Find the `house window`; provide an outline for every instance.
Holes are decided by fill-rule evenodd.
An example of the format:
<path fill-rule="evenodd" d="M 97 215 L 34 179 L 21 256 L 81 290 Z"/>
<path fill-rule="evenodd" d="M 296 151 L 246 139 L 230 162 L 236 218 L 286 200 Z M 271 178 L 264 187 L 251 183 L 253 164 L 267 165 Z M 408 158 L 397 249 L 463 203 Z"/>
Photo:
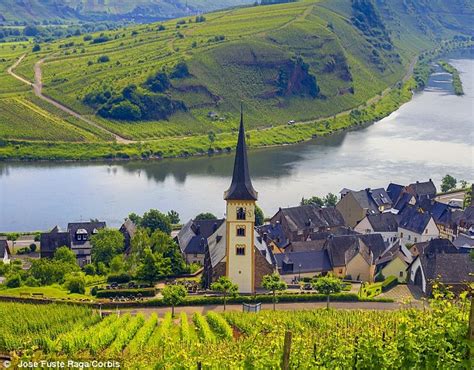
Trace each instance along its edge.
<path fill-rule="evenodd" d="M 403 277 L 403 271 L 400 271 L 399 273 L 399 277 Z"/>
<path fill-rule="evenodd" d="M 403 238 L 403 232 L 401 232 L 400 235 L 401 238 Z"/>
<path fill-rule="evenodd" d="M 246 218 L 246 213 L 244 208 L 241 207 L 237 209 L 237 220 L 245 220 Z"/>
<path fill-rule="evenodd" d="M 417 243 L 417 237 L 415 237 L 414 240 L 415 243 Z"/>
<path fill-rule="evenodd" d="M 408 240 L 411 240 L 411 235 L 408 235 Z"/>
<path fill-rule="evenodd" d="M 236 248 L 236 255 L 241 255 L 241 256 L 245 255 L 245 245 L 237 245 Z"/>
<path fill-rule="evenodd" d="M 237 236 L 244 237 L 245 235 L 245 226 L 237 226 L 237 233 L 236 231 Z"/>
<path fill-rule="evenodd" d="M 342 274 L 343 273 L 343 269 L 339 269 L 339 274 Z"/>
<path fill-rule="evenodd" d="M 428 229 L 425 229 L 425 234 L 429 233 L 428 232 Z"/>

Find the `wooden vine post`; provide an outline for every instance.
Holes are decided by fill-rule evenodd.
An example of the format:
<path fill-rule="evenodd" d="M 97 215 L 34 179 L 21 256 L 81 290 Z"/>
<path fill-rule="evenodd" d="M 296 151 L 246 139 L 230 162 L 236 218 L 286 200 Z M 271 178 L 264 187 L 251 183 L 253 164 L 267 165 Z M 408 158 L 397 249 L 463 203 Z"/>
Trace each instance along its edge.
<path fill-rule="evenodd" d="M 290 359 L 291 345 L 292 337 L 292 333 L 291 331 L 287 331 L 285 332 L 284 345 L 283 351 L 282 366 L 282 370 L 289 370 Z"/>
<path fill-rule="evenodd" d="M 470 314 L 469 321 L 469 328 L 468 339 L 472 341 L 474 341 L 474 294 L 471 298 Z"/>

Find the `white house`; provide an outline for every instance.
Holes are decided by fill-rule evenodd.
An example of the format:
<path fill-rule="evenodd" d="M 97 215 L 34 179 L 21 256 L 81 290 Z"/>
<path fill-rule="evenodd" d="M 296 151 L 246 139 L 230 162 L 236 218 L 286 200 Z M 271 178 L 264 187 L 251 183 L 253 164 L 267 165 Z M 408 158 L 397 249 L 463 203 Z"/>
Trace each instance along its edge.
<path fill-rule="evenodd" d="M 372 214 L 368 215 L 357 224 L 354 229 L 357 232 L 363 234 L 372 234 L 376 233 L 381 235 L 384 241 L 387 245 L 391 245 L 398 240 L 398 223 L 396 217 L 393 213 L 387 212 L 388 213 Z"/>
<path fill-rule="evenodd" d="M 432 240 L 430 239 L 438 238 L 440 233 L 438 228 L 431 214 L 415 207 L 408 207 L 401 213 L 398 228 L 399 239 L 402 245 L 412 244 Z"/>

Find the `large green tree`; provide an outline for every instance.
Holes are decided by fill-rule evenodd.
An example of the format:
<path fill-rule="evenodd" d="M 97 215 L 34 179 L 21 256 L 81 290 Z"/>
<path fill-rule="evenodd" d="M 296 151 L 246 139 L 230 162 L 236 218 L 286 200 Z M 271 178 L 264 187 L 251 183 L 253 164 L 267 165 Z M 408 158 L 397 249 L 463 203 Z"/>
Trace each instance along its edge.
<path fill-rule="evenodd" d="M 187 292 L 184 286 L 180 285 L 168 285 L 162 290 L 163 299 L 164 303 L 172 307 L 172 316 L 174 317 L 175 306 L 181 304 L 186 298 Z"/>
<path fill-rule="evenodd" d="M 171 223 L 169 217 L 161 212 L 155 209 L 151 209 L 144 214 L 141 220 L 141 225 L 142 227 L 150 229 L 151 232 L 154 232 L 156 230 L 160 230 L 167 234 L 171 234 Z"/>
<path fill-rule="evenodd" d="M 323 294 L 327 296 L 327 307 L 329 310 L 330 295 L 341 292 L 343 288 L 343 282 L 338 278 L 330 275 L 323 277 L 321 277 L 312 282 L 312 286 L 318 293 Z"/>
<path fill-rule="evenodd" d="M 452 176 L 448 174 L 443 177 L 441 187 L 442 192 L 447 192 L 456 188 L 457 182 L 457 180 Z"/>
<path fill-rule="evenodd" d="M 256 226 L 260 226 L 264 224 L 265 217 L 264 216 L 263 210 L 257 205 L 255 207 L 255 224 Z"/>
<path fill-rule="evenodd" d="M 150 248 L 146 248 L 144 252 L 142 263 L 138 267 L 136 276 L 140 280 L 148 282 L 151 284 L 155 282 L 160 276 L 160 267 L 156 257 Z"/>
<path fill-rule="evenodd" d="M 54 259 L 65 263 L 76 264 L 76 256 L 72 250 L 68 247 L 64 246 L 57 249 L 54 254 Z"/>
<path fill-rule="evenodd" d="M 111 261 L 115 256 L 124 252 L 124 236 L 118 230 L 105 228 L 99 230 L 97 234 L 96 234 L 91 237 L 91 246 L 92 244 L 91 252 L 92 262 L 96 264 L 101 262 L 108 266 L 109 266 Z"/>

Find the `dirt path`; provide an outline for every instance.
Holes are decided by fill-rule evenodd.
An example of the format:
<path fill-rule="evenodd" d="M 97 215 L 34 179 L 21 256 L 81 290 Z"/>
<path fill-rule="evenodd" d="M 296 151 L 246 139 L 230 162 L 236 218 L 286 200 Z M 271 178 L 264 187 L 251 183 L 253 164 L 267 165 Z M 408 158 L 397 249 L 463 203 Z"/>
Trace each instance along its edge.
<path fill-rule="evenodd" d="M 42 72 L 41 67 L 44 62 L 46 58 L 44 58 L 35 63 L 34 68 L 35 82 L 33 83 L 16 74 L 14 70 L 22 61 L 25 58 L 26 54 L 24 54 L 10 67 L 7 69 L 7 73 L 18 80 L 32 87 L 36 96 L 52 105 L 61 110 L 78 119 L 83 121 L 92 126 L 113 136 L 118 143 L 127 144 L 135 142 L 125 138 L 110 131 L 91 120 L 85 117 L 69 108 L 65 106 L 53 99 L 43 94 L 42 90 L 43 86 L 42 81 Z"/>

